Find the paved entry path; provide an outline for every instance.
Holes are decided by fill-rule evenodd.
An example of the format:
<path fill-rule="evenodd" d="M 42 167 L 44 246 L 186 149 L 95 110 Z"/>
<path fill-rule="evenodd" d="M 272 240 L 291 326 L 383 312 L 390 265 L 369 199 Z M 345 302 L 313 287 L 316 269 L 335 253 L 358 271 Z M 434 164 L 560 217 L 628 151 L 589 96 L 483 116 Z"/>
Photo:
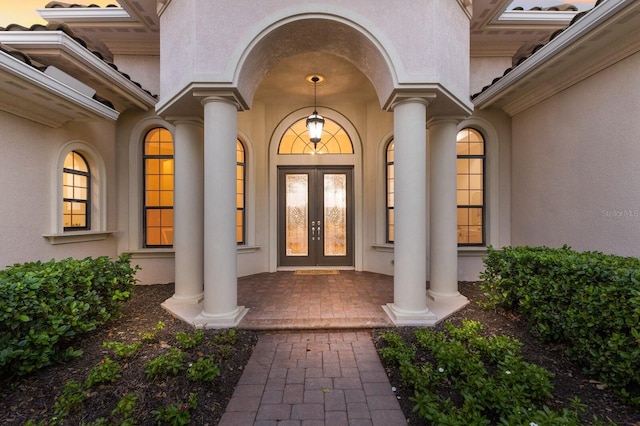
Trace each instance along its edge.
<path fill-rule="evenodd" d="M 218 426 L 289 425 L 313 426 L 318 425 L 342 426 L 373 425 L 398 426 L 407 424 L 375 349 L 370 332 L 364 330 L 351 332 L 338 331 L 278 332 L 262 334 Z"/>
<path fill-rule="evenodd" d="M 393 277 L 366 272 L 346 271 L 334 271 L 337 273 L 328 275 L 300 274 L 289 272 L 266 273 L 243 277 L 238 280 L 238 305 L 248 307 L 249 311 L 238 327 L 257 330 L 348 329 L 388 327 L 393 325 L 381 306 L 393 301 Z"/>

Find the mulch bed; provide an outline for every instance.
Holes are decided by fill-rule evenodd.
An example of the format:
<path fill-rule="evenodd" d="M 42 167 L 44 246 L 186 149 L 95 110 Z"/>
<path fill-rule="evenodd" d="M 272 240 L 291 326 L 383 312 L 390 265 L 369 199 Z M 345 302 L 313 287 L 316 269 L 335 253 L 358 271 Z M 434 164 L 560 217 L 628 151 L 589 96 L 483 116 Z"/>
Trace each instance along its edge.
<path fill-rule="evenodd" d="M 24 424 L 28 419 L 50 425 L 55 399 L 68 379 L 84 383 L 88 372 L 106 356 L 115 361 L 119 361 L 110 350 L 101 347 L 104 341 L 114 341 L 132 343 L 139 340 L 142 335 L 153 331 L 160 320 L 164 323 L 164 328 L 157 333 L 155 343 L 143 343 L 137 355 L 122 367 L 122 377 L 112 384 L 102 385 L 89 393 L 81 411 L 66 418 L 64 424 L 75 425 L 92 422 L 101 417 L 107 418 L 122 396 L 130 392 L 135 392 L 138 400 L 133 414 L 140 425 L 156 425 L 153 412 L 172 404 L 187 402 L 190 393 L 198 393 L 198 407 L 191 411 L 191 424 L 204 425 L 216 425 L 220 419 L 257 341 L 258 334 L 252 331 L 238 330 L 236 336 L 237 340 L 232 353 L 219 363 L 221 374 L 211 383 L 194 382 L 187 379 L 185 372 L 165 380 L 147 378 L 144 373 L 144 364 L 158 355 L 167 353 L 169 347 L 177 347 L 176 332 L 194 333 L 193 328 L 169 315 L 159 304 L 174 294 L 174 285 L 164 285 L 137 286 L 132 299 L 124 306 L 123 316 L 73 343 L 71 347 L 84 350 L 83 356 L 67 363 L 48 367 L 26 378 L 13 380 L 6 378 L 0 379 L 0 424 Z M 186 363 L 212 354 L 215 348 L 209 345 L 202 345 L 187 351 Z M 205 330 L 205 339 L 216 335 L 217 330 Z"/>
<path fill-rule="evenodd" d="M 623 403 L 614 393 L 603 384 L 584 374 L 579 366 L 564 355 L 564 346 L 546 344 L 539 341 L 529 332 L 524 320 L 509 312 L 495 311 L 478 306 L 477 302 L 485 299 L 477 283 L 460 282 L 460 292 L 470 299 L 471 303 L 462 310 L 446 319 L 458 327 L 464 319 L 479 321 L 483 326 L 483 335 L 506 335 L 519 340 L 523 344 L 522 353 L 524 360 L 538 365 L 555 374 L 553 393 L 554 399 L 546 402 L 549 408 L 560 410 L 564 407 L 569 407 L 571 398 L 578 397 L 587 408 L 581 417 L 585 424 L 590 424 L 596 415 L 599 421 L 612 422 L 621 426 L 640 426 L 640 410 Z M 411 424 L 424 424 L 424 420 L 419 419 L 412 411 L 413 406 L 409 400 L 413 393 L 403 386 L 398 369 L 386 367 L 392 386 L 396 386 L 400 404 Z M 413 334 L 414 327 L 402 327 L 396 330 L 406 338 Z M 377 346 L 381 343 L 379 338 L 373 338 Z M 444 330 L 443 324 L 439 324 L 435 329 Z"/>
<path fill-rule="evenodd" d="M 127 393 L 135 392 L 139 399 L 134 414 L 140 425 L 156 424 L 152 412 L 171 404 L 186 400 L 191 393 L 198 392 L 198 408 L 191 412 L 192 424 L 215 425 L 220 419 L 255 345 L 259 333 L 239 329 L 233 354 L 221 363 L 221 375 L 208 385 L 189 381 L 184 374 L 164 380 L 148 380 L 142 371 L 144 363 L 176 344 L 175 335 L 178 331 L 193 332 L 192 328 L 170 316 L 159 305 L 173 294 L 173 285 L 138 286 L 133 299 L 125 305 L 123 317 L 76 341 L 72 347 L 85 350 L 82 356 L 65 364 L 54 365 L 23 379 L 0 378 L 0 424 L 23 424 L 30 419 L 37 422 L 50 420 L 53 415 L 53 403 L 68 379 L 84 382 L 89 371 L 106 356 L 113 357 L 111 352 L 101 347 L 103 341 L 133 342 L 139 340 L 141 335 L 151 331 L 160 320 L 166 325 L 157 335 L 157 343 L 145 344 L 135 359 L 124 365 L 121 378 L 92 392 L 83 404 L 83 410 L 68 418 L 65 424 L 77 425 L 94 421 L 100 417 L 108 417 L 118 400 Z M 508 335 L 522 341 L 524 360 L 535 363 L 554 373 L 554 400 L 549 402 L 550 407 L 568 406 L 569 400 L 576 396 L 588 407 L 583 417 L 588 421 L 596 416 L 601 420 L 612 421 L 619 425 L 640 426 L 640 411 L 622 403 L 613 392 L 583 374 L 578 366 L 564 357 L 564 348 L 542 344 L 531 335 L 521 319 L 512 315 L 480 308 L 476 302 L 483 297 L 476 284 L 462 282 L 460 290 L 473 302 L 449 319 L 457 325 L 464 318 L 482 322 L 486 333 Z M 388 369 L 392 385 L 397 387 L 401 405 L 411 424 L 425 424 L 412 414 L 408 391 L 402 389 L 397 372 Z M 207 355 L 208 346 L 197 347 L 198 356 Z M 413 328 L 399 328 L 400 333 L 411 333 Z M 214 336 L 216 331 L 208 330 L 205 335 Z"/>

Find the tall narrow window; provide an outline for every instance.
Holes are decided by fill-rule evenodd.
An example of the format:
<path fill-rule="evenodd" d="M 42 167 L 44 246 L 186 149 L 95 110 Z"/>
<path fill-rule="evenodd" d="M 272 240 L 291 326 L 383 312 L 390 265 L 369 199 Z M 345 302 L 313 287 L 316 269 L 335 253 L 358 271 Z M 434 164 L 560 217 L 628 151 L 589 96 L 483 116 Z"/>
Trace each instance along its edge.
<path fill-rule="evenodd" d="M 394 208 L 395 200 L 394 195 L 395 191 L 394 186 L 394 142 L 392 139 L 387 145 L 385 162 L 386 166 L 386 239 L 388 243 L 394 243 Z"/>
<path fill-rule="evenodd" d="M 90 210 L 91 176 L 88 164 L 84 157 L 77 152 L 73 151 L 67 154 L 64 161 L 63 172 L 63 225 L 65 231 L 84 230 L 90 230 Z"/>
<path fill-rule="evenodd" d="M 173 246 L 174 200 L 174 162 L 173 158 L 174 150 L 172 137 L 170 132 L 163 128 L 155 128 L 146 133 L 143 153 L 144 165 L 144 247 L 169 247 Z"/>
<path fill-rule="evenodd" d="M 237 244 L 240 245 L 246 244 L 245 237 L 245 205 L 246 159 L 246 155 L 244 146 L 240 140 L 237 140 L 237 162 L 236 166 L 237 174 L 236 187 L 237 185 Z"/>
<path fill-rule="evenodd" d="M 458 133 L 457 138 L 457 215 L 458 245 L 463 246 L 481 246 L 485 244 L 485 161 L 486 157 L 484 136 L 476 130 L 471 128 L 465 128 Z"/>

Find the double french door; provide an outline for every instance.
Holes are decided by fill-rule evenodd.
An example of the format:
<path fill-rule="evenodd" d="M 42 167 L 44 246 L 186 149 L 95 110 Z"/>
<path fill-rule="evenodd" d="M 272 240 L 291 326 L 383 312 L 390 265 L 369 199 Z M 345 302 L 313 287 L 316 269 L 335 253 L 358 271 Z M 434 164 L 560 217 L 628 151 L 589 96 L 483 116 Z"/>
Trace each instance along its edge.
<path fill-rule="evenodd" d="M 353 227 L 353 167 L 280 167 L 278 171 L 278 253 L 280 266 L 352 266 L 354 261 Z"/>

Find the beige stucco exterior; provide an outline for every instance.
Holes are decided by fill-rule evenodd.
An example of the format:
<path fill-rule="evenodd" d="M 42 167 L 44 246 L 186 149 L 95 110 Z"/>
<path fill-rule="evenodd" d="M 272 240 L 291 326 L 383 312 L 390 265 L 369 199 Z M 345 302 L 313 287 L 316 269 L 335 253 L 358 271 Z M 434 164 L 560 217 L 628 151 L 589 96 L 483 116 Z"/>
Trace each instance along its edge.
<path fill-rule="evenodd" d="M 274 1 L 270 2 L 183 0 L 144 3 L 142 11 L 121 0 L 129 20 L 92 7 L 92 19 L 74 18 L 73 9 L 46 12 L 51 22 L 64 15 L 70 29 L 90 41 L 84 50 L 63 30 L 0 31 L 0 42 L 40 63 L 51 63 L 70 76 L 62 83 L 21 59 L 13 50 L 0 52 L 0 183 L 0 266 L 24 261 L 131 253 L 141 284 L 176 282 L 176 294 L 167 308 L 180 312 L 180 304 L 200 306 L 190 320 L 202 326 L 228 326 L 241 318 L 245 310 L 234 300 L 237 277 L 285 269 L 278 258 L 278 168 L 285 166 L 347 166 L 353 168 L 353 261 L 347 268 L 395 276 L 394 300 L 384 307 L 396 323 L 430 323 L 442 319 L 431 312 L 446 299 L 457 307 L 467 302 L 457 292 L 457 281 L 478 279 L 486 246 L 544 245 L 640 256 L 640 173 L 637 168 L 640 101 L 638 4 L 629 0 L 608 0 L 590 12 L 525 61 L 521 53 L 536 42 L 526 24 L 505 27 L 490 18 L 508 3 L 477 0 L 470 16 L 467 2 L 440 0 L 420 2 L 401 0 L 376 4 L 369 1 Z M 174 139 L 176 164 L 175 246 L 144 248 L 142 147 L 145 134 L 157 126 L 168 130 Z M 485 139 L 484 202 L 484 245 L 457 247 L 455 132 L 469 127 L 478 131 Z M 353 142 L 353 155 L 284 156 L 276 153 L 281 137 L 293 123 L 311 114 L 313 87 L 304 79 L 317 73 L 327 79 L 317 86 L 317 111 L 340 124 Z M 71 150 L 86 154 L 94 174 L 91 231 L 65 233 L 61 220 L 61 158 Z M 239 138 L 246 149 L 245 244 L 238 246 L 228 230 L 235 225 L 229 188 L 235 187 L 230 146 Z M 398 236 L 394 245 L 386 242 L 385 152 L 391 139 L 398 143 Z M 74 78 L 113 102 L 110 107 L 82 93 Z M 536 24 L 536 31 L 551 34 L 558 26 Z M 567 13 L 567 24 L 577 13 Z M 92 30 L 100 22 L 101 34 Z"/>
<path fill-rule="evenodd" d="M 512 143 L 512 168 L 518 172 L 513 174 L 512 185 L 513 193 L 512 244 L 561 246 L 567 244 L 578 250 L 596 250 L 628 256 L 640 256 L 640 249 L 636 242 L 640 240 L 640 171 L 636 165 L 640 154 L 640 146 L 637 142 L 640 124 L 634 117 L 640 112 L 640 102 L 637 89 L 640 85 L 640 78 L 636 71 L 640 65 L 640 54 L 636 53 L 584 81 L 513 117 L 513 132 L 519 136 Z"/>

